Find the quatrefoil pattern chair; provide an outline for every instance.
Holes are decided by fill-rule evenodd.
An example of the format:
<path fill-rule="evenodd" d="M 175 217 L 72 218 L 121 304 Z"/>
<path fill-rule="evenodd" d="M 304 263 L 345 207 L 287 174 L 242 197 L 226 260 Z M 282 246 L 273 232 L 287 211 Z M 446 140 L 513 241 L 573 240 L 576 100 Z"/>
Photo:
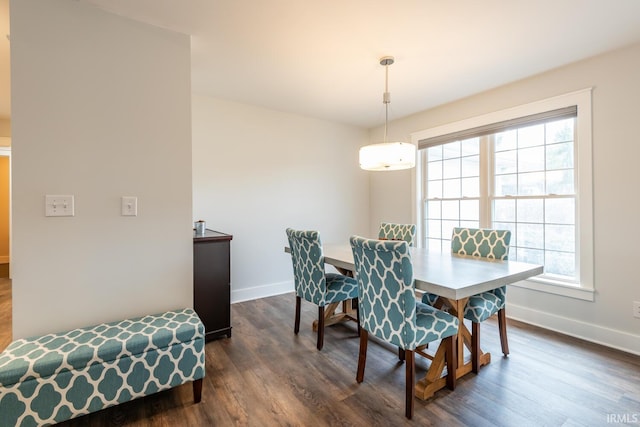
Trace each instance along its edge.
<path fill-rule="evenodd" d="M 354 257 L 355 273 L 358 282 L 359 314 L 361 333 L 357 377 L 357 382 L 361 383 L 364 379 L 368 338 L 369 333 L 404 350 L 404 357 L 406 365 L 406 393 L 405 416 L 410 419 L 413 414 L 413 404 L 415 393 L 415 348 L 437 340 L 443 340 L 442 345 L 446 345 L 447 385 L 450 389 L 455 389 L 456 350 L 454 338 L 458 330 L 458 319 L 448 313 L 416 301 L 412 262 L 408 243 L 404 241 L 384 241 L 352 236 L 350 241 Z"/>
<path fill-rule="evenodd" d="M 335 273 L 325 273 L 324 259 L 319 231 L 299 231 L 288 228 L 286 232 L 288 239 L 293 264 L 296 299 L 296 306 L 294 330 L 295 334 L 299 333 L 301 298 L 318 305 L 317 349 L 321 350 L 323 346 L 324 334 L 324 320 L 325 314 L 324 309 L 326 305 L 336 302 L 340 302 L 357 298 L 358 294 L 357 281 L 353 278 Z"/>
<path fill-rule="evenodd" d="M 507 260 L 511 236 L 511 232 L 507 230 L 479 229 L 471 228 L 456 228 L 452 231 L 451 247 L 452 253 L 490 259 Z M 506 285 L 494 290 L 481 293 L 470 297 L 465 308 L 464 317 L 472 322 L 472 347 L 479 350 L 479 339 L 480 335 L 479 324 L 498 312 L 498 317 L 502 351 L 506 357 L 509 353 L 506 329 L 506 315 L 505 311 L 506 297 Z M 431 305 L 435 305 L 438 296 L 425 292 L 421 302 Z M 474 370 L 476 373 L 479 365 L 479 351 L 474 351 Z"/>
<path fill-rule="evenodd" d="M 378 238 L 386 240 L 402 240 L 408 242 L 409 246 L 413 246 L 413 244 L 416 232 L 416 224 L 403 224 L 387 223 L 383 222 L 380 226 L 379 231 Z"/>

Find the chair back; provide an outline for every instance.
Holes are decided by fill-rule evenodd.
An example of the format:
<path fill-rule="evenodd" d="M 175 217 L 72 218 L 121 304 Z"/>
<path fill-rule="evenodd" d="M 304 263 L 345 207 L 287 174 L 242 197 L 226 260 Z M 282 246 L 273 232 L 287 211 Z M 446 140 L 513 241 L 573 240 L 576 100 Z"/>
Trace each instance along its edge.
<path fill-rule="evenodd" d="M 405 241 L 383 241 L 352 236 L 350 240 L 354 258 L 355 269 L 354 273 L 358 282 L 358 287 L 360 326 L 377 337 L 405 349 L 413 350 L 416 346 L 416 305 L 413 270 L 409 248 L 409 244 Z"/>
<path fill-rule="evenodd" d="M 451 242 L 451 249 L 452 253 L 499 260 L 507 260 L 508 256 L 511 233 L 509 230 L 479 229 L 453 227 Z"/>
<path fill-rule="evenodd" d="M 315 231 L 294 230 L 287 227 L 286 232 L 290 246 L 294 273 L 294 282 L 296 295 L 319 306 L 325 306 L 326 286 L 326 280 L 324 266 L 324 259 L 319 232 Z"/>
<path fill-rule="evenodd" d="M 392 240 L 402 240 L 407 242 L 412 247 L 415 236 L 416 232 L 416 224 L 403 224 L 387 223 L 383 222 L 380 226 L 379 233 L 378 235 L 379 239 Z"/>

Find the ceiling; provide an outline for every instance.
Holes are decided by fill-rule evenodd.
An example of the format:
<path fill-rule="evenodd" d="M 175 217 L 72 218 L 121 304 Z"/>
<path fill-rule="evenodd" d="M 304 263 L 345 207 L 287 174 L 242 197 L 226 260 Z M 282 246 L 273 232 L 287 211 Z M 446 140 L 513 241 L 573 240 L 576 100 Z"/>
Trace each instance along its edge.
<path fill-rule="evenodd" d="M 621 47 L 640 42 L 640 1 L 636 0 L 447 0 L 110 0 L 81 0 L 117 14 L 183 33 L 192 35 L 192 84 L 194 92 L 298 114 L 365 127 L 377 126 L 385 122 L 382 95 L 384 88 L 384 67 L 379 64 L 379 57 L 393 55 L 396 63 L 389 67 L 390 119 L 398 118 Z M 3 92 L 8 89 L 5 72 L 0 72 L 2 96 L 0 115 L 7 113 Z M 2 49 L 0 64 L 8 62 Z M 1 45 L 7 45 L 3 27 Z M 3 9 L 9 0 L 1 0 Z"/>

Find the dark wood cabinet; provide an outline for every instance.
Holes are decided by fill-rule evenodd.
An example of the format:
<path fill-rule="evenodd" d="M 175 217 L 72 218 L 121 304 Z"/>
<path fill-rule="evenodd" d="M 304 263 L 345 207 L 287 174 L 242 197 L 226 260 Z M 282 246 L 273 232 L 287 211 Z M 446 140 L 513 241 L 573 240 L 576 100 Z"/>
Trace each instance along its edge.
<path fill-rule="evenodd" d="M 224 336 L 231 337 L 230 294 L 230 243 L 232 235 L 227 234 L 207 229 L 203 237 L 194 233 L 193 243 L 194 247 L 194 309 L 202 321 L 205 327 L 205 341 Z"/>

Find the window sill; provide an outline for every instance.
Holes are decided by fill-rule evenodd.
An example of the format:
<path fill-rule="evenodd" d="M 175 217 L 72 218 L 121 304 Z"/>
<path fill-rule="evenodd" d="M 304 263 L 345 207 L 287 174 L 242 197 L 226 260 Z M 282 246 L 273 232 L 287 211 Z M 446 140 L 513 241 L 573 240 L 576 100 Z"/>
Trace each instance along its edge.
<path fill-rule="evenodd" d="M 556 295 L 588 301 L 595 301 L 595 289 L 570 285 L 543 279 L 538 279 L 534 278 L 531 279 L 515 283 L 511 285 L 517 287 Z"/>

